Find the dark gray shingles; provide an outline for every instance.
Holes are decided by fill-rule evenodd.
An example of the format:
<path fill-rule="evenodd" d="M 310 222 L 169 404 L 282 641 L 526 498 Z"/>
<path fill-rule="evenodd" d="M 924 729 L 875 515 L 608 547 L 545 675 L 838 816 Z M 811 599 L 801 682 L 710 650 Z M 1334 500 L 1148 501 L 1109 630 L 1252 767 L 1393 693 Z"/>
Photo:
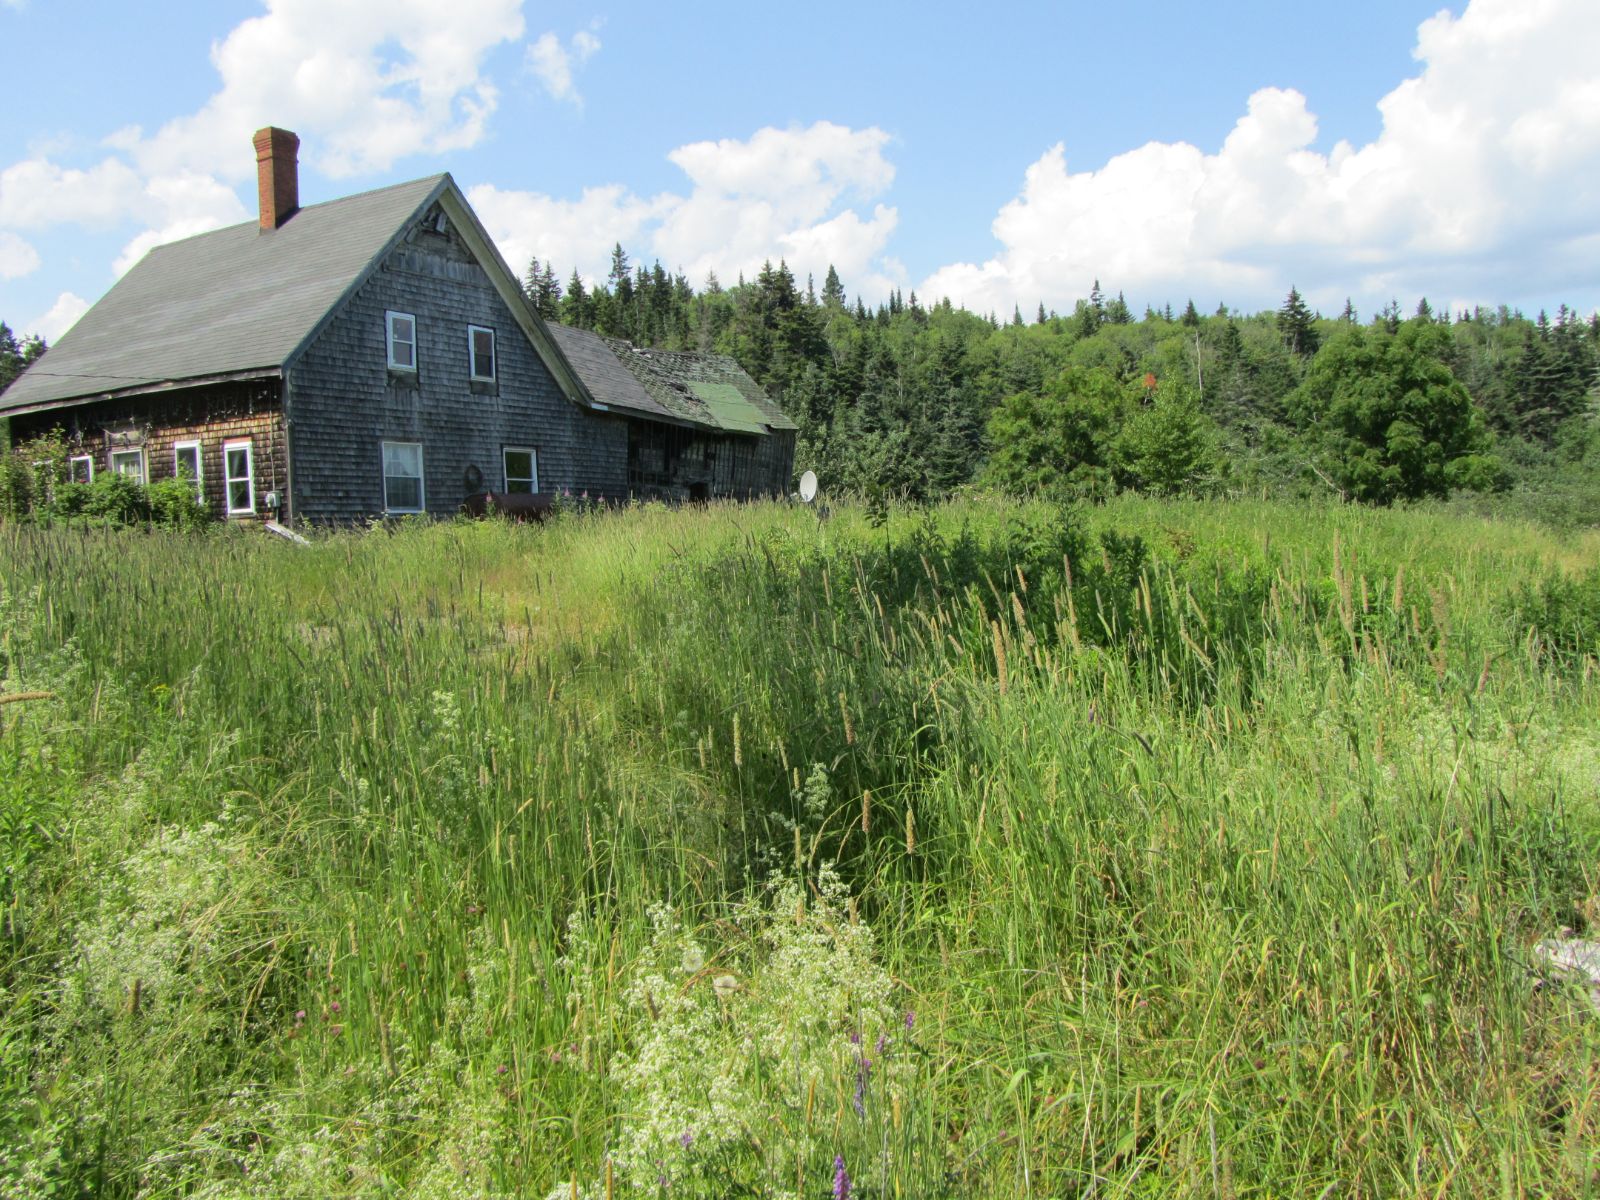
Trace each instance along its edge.
<path fill-rule="evenodd" d="M 172 381 L 280 367 L 447 176 L 435 176 L 303 208 L 276 230 L 262 233 L 255 221 L 157 247 L 139 262 L 34 365 L 0 395 L 0 412 Z"/>
<path fill-rule="evenodd" d="M 549 323 L 548 328 L 564 355 L 595 400 L 610 407 L 657 417 L 672 418 L 679 415 L 658 402 L 622 364 L 612 346 L 597 333 Z"/>

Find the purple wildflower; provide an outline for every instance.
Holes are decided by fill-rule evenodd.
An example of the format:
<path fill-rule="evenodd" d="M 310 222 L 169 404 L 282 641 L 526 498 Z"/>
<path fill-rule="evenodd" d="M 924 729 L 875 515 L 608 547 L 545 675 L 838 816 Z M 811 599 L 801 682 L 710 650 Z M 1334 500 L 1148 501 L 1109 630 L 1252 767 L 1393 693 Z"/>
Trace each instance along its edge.
<path fill-rule="evenodd" d="M 691 1129 L 685 1129 L 679 1139 L 681 1145 L 684 1150 L 688 1150 L 692 1144 L 694 1137 L 693 1133 Z"/>
<path fill-rule="evenodd" d="M 858 1071 L 853 1102 L 855 1110 L 859 1117 L 865 1118 L 865 1098 L 871 1075 L 871 1060 L 862 1055 L 858 1063 Z"/>
<path fill-rule="evenodd" d="M 881 1058 L 885 1052 L 889 1044 L 889 1039 L 886 1033 L 880 1032 L 875 1045 L 875 1053 Z"/>
<path fill-rule="evenodd" d="M 850 1032 L 849 1039 L 851 1044 L 859 1046 L 862 1040 L 861 1034 L 859 1030 Z"/>
<path fill-rule="evenodd" d="M 849 1200 L 851 1189 L 851 1180 L 846 1170 L 843 1155 L 837 1155 L 835 1161 L 835 1175 L 833 1189 L 834 1200 Z"/>
<path fill-rule="evenodd" d="M 332 1012 L 336 1014 L 341 1012 L 342 1007 L 340 1001 L 335 1000 L 330 1003 L 329 1007 Z"/>
<path fill-rule="evenodd" d="M 905 1028 L 908 1032 L 913 1029 L 915 1020 L 915 1010 L 908 1010 L 905 1016 L 904 1021 Z"/>

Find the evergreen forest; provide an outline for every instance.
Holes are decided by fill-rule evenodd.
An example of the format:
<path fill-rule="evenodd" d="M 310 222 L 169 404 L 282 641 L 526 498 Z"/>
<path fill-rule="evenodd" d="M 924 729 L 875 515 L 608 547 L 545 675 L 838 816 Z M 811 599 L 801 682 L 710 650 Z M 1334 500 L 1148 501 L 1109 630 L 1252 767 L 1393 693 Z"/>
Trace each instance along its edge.
<path fill-rule="evenodd" d="M 590 283 L 534 258 L 527 266 L 523 286 L 542 317 L 652 347 L 712 351 L 733 356 L 801 425 L 797 469 L 815 468 L 827 488 L 863 496 L 936 501 L 975 483 L 1017 493 L 1098 499 L 1123 489 L 1158 494 L 1258 493 L 1333 496 L 1382 504 L 1455 494 L 1496 497 L 1492 504 L 1579 525 L 1600 519 L 1600 445 L 1594 420 L 1600 375 L 1600 314 L 1585 318 L 1566 306 L 1532 318 L 1505 306 L 1452 313 L 1421 299 L 1408 316 L 1397 301 L 1364 316 L 1349 303 L 1333 318 L 1314 312 L 1293 287 L 1277 311 L 1253 313 L 1168 306 L 1136 315 L 1120 293 L 1109 297 L 1097 282 L 1067 315 L 1049 310 L 982 315 L 896 291 L 873 309 L 851 298 L 832 267 L 823 281 L 798 281 L 782 261 L 726 288 L 713 273 L 698 291 L 680 274 L 633 265 L 619 244 L 607 280 Z"/>

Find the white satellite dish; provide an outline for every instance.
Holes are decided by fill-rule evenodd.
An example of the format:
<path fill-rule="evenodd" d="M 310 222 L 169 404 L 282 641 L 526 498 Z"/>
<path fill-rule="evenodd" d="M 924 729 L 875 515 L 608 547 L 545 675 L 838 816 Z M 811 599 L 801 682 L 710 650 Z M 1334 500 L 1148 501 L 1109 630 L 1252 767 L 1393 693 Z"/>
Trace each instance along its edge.
<path fill-rule="evenodd" d="M 809 504 L 815 499 L 818 489 L 818 479 L 814 471 L 808 470 L 801 477 L 799 483 L 799 496 L 802 501 Z"/>

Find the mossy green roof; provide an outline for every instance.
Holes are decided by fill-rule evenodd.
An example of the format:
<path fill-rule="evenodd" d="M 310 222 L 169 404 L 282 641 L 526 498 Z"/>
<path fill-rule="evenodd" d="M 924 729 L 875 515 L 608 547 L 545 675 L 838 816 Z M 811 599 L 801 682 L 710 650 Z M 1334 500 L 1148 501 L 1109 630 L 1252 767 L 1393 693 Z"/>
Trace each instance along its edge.
<path fill-rule="evenodd" d="M 730 383 L 720 383 L 692 380 L 688 384 L 690 392 L 703 402 L 718 427 L 732 432 L 768 433 L 768 424 L 763 414 L 740 393 L 739 389 Z"/>

